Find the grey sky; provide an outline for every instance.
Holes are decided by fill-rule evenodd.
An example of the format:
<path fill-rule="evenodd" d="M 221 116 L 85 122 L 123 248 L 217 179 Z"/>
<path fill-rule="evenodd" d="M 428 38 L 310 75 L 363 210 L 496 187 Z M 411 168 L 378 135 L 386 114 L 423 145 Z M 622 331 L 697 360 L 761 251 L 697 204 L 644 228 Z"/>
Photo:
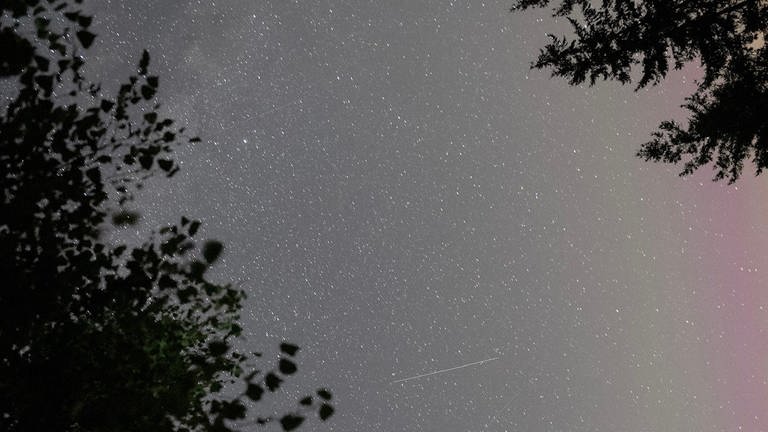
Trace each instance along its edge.
<path fill-rule="evenodd" d="M 721 297 L 732 272 L 762 265 L 767 231 L 758 223 L 726 228 L 719 213 L 765 187 L 749 178 L 740 190 L 707 183 L 707 176 L 681 180 L 673 168 L 644 164 L 632 155 L 662 118 L 681 115 L 677 107 L 691 85 L 690 71 L 672 74 L 669 85 L 637 93 L 610 83 L 591 88 L 572 88 L 528 67 L 548 32 L 562 28 L 545 14 L 508 14 L 508 1 L 176 1 L 92 2 L 99 41 L 90 55 L 89 71 L 108 83 L 125 77 L 144 47 L 152 53 L 152 70 L 161 77 L 160 99 L 169 114 L 202 135 L 205 142 L 179 151 L 183 171 L 171 181 L 153 181 L 139 202 L 146 230 L 186 215 L 204 220 L 204 234 L 225 241 L 226 255 L 217 272 L 223 280 L 240 280 L 251 294 L 244 319 L 251 346 L 267 352 L 284 338 L 301 345 L 300 375 L 290 383 L 288 399 L 324 384 L 334 391 L 338 413 L 329 424 L 312 423 L 307 430 L 428 431 L 595 431 L 726 430 L 741 422 L 753 431 L 766 427 L 765 420 L 751 420 L 722 389 L 747 379 L 726 360 L 738 337 L 715 338 L 727 314 L 713 309 L 718 302 L 736 308 L 739 297 Z M 744 238 L 722 261 L 707 247 L 725 236 Z M 497 361 L 395 384 L 396 380 L 495 357 Z M 753 388 L 762 389 L 750 402 L 764 401 L 766 369 L 755 366 Z M 750 273 L 739 286 L 759 286 L 763 277 Z M 768 324 L 767 316 L 755 311 L 755 321 L 738 325 Z M 744 204 L 748 213 L 761 214 L 758 204 Z M 758 308 L 768 300 L 760 295 L 751 304 Z"/>

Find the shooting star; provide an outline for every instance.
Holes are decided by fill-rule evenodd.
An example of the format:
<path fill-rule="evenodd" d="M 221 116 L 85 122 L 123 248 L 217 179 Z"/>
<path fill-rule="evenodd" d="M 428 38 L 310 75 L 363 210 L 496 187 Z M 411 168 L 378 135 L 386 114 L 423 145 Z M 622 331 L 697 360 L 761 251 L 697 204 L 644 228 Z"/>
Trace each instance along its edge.
<path fill-rule="evenodd" d="M 465 364 L 460 366 L 435 371 L 428 373 L 405 378 L 396 380 L 389 383 L 392 384 L 404 382 L 429 376 L 460 369 L 472 366 L 479 365 L 500 359 L 497 357 L 488 359 Z"/>

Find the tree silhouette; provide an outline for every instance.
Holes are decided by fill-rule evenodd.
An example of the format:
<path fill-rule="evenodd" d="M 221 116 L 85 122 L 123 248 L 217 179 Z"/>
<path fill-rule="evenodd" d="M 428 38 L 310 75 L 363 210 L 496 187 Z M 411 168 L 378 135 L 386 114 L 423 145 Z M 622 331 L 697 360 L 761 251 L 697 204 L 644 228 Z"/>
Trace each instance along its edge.
<path fill-rule="evenodd" d="M 598 7 L 591 0 L 561 0 L 553 10 L 553 16 L 566 18 L 572 24 L 574 39 L 549 35 L 552 41 L 542 49 L 532 67 L 551 69 L 553 76 L 565 77 L 573 86 L 588 81 L 591 86 L 598 80 L 615 80 L 623 84 L 637 82 L 636 90 L 660 82 L 672 68 L 679 69 L 688 63 L 697 60 L 701 62 L 704 74 L 695 93 L 687 98 L 684 106 L 690 113 L 688 124 L 682 125 L 674 121 L 664 121 L 652 136 L 652 140 L 642 145 L 637 155 L 647 160 L 674 163 L 684 162 L 681 175 L 691 174 L 700 167 L 714 163 L 715 180 L 727 179 L 731 184 L 740 177 L 745 160 L 752 159 L 758 176 L 768 165 L 768 123 L 764 114 L 768 111 L 768 48 L 764 45 L 763 37 L 768 29 L 768 2 L 761 0 L 603 0 Z M 512 11 L 548 6 L 551 0 L 515 0 Z"/>
<path fill-rule="evenodd" d="M 297 428 L 312 410 L 324 421 L 333 414 L 330 392 L 324 389 L 302 399 L 288 414 L 250 416 L 245 406 L 279 390 L 285 378 L 296 372 L 297 345 L 282 343 L 275 367 L 264 372 L 252 368 L 261 355 L 238 352 L 231 343 L 240 336 L 239 313 L 244 295 L 243 289 L 209 280 L 205 274 L 223 253 L 223 245 L 216 241 L 195 242 L 201 222 L 182 217 L 179 223 L 161 228 L 139 246 L 116 245 L 102 238 L 110 223 L 119 226 L 135 223 L 139 214 L 129 208 L 143 181 L 156 174 L 171 177 L 180 169 L 171 154 L 180 143 L 199 141 L 161 115 L 155 97 L 160 78 L 148 73 L 150 55 L 144 51 L 135 70 L 112 96 L 82 75 L 83 52 L 94 42 L 90 16 L 83 14 L 78 1 L 7 0 L 0 3 L 0 76 L 14 87 L 0 118 L 0 422 L 3 431 L 234 431 L 237 420 L 249 418 L 256 424 L 278 423 L 285 431 Z M 244 390 L 233 395 L 238 381 Z"/>

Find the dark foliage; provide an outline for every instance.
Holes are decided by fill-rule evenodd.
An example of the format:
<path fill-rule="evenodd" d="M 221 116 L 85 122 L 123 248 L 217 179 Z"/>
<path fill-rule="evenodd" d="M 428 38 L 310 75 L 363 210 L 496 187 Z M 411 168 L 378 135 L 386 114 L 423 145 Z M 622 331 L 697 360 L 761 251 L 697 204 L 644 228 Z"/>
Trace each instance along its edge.
<path fill-rule="evenodd" d="M 128 208 L 144 180 L 153 175 L 173 176 L 180 169 L 171 156 L 174 148 L 182 143 L 199 141 L 161 115 L 154 99 L 160 80 L 148 72 L 150 56 L 144 52 L 135 71 L 112 97 L 80 74 L 84 61 L 78 53 L 92 45 L 96 35 L 90 32 L 91 18 L 80 11 L 77 1 L 6 0 L 0 3 L 0 76 L 17 84 L 0 116 L 0 345 L 0 429 L 4 431 L 132 431 L 161 430 L 227 431 L 248 415 L 245 400 L 260 401 L 266 388 L 277 392 L 286 377 L 297 371 L 293 358 L 299 348 L 285 342 L 273 371 L 245 373 L 247 356 L 233 348 L 232 340 L 240 336 L 239 313 L 244 294 L 241 289 L 207 280 L 206 272 L 224 252 L 221 242 L 208 241 L 198 248 L 194 239 L 201 223 L 185 218 L 158 231 L 139 247 L 108 243 L 101 237 L 110 220 L 116 227 L 136 223 L 140 213 Z M 296 409 L 282 416 L 256 417 L 256 424 L 279 423 L 287 431 L 299 426 L 313 409 L 323 421 L 330 412 L 325 404 L 315 405 L 302 398 Z M 242 380 L 243 394 L 232 396 L 222 394 L 225 383 Z"/>
<path fill-rule="evenodd" d="M 573 86 L 587 81 L 592 85 L 599 79 L 628 83 L 636 81 L 638 88 L 656 84 L 665 77 L 671 68 L 678 69 L 695 60 L 700 61 L 705 73 L 695 93 L 683 105 L 690 111 L 689 123 L 684 126 L 672 121 L 663 122 L 651 141 L 642 146 L 637 155 L 647 160 L 685 164 L 681 175 L 690 174 L 702 166 L 714 163 L 715 180 L 726 179 L 732 183 L 740 177 L 745 160 L 752 159 L 758 176 L 768 165 L 768 122 L 765 115 L 768 110 L 768 48 L 763 43 L 763 36 L 768 30 L 768 2 L 760 0 L 605 0 L 598 2 L 587 0 L 561 0 L 552 12 L 554 16 L 565 17 L 572 25 L 575 38 L 550 36 L 552 40 L 542 51 L 532 67 L 552 69 L 552 75 L 566 78 Z M 550 5 L 551 0 L 516 0 L 512 11 Z"/>

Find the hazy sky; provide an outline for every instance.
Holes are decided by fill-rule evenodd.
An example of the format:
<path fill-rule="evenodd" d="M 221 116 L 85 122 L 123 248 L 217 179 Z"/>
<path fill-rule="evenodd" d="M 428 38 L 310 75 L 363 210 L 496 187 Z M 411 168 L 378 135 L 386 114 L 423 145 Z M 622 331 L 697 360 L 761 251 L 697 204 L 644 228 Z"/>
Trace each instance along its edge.
<path fill-rule="evenodd" d="M 239 281 L 250 295 L 244 318 L 250 346 L 270 353 L 283 338 L 301 345 L 300 369 L 282 403 L 322 385 L 333 390 L 338 414 L 327 424 L 312 423 L 305 430 L 362 431 L 768 431 L 768 239 L 765 179 L 746 176 L 735 186 L 709 183 L 712 171 L 681 180 L 674 168 L 636 160 L 634 153 L 662 119 L 682 116 L 679 106 L 697 74 L 694 68 L 670 76 L 664 86 L 637 93 L 613 84 L 572 88 L 528 66 L 546 39 L 545 32 L 564 28 L 542 13 L 509 14 L 507 1 L 230 0 L 210 1 L 90 1 L 100 39 L 88 55 L 89 72 L 113 87 L 132 70 L 143 48 L 150 50 L 166 112 L 202 135 L 204 142 L 178 152 L 183 170 L 172 180 L 153 181 L 138 204 L 145 215 L 141 233 L 186 215 L 204 220 L 204 235 L 225 241 L 227 255 L 217 269 L 221 279 Z M 498 359 L 402 382 L 394 381 L 494 358 Z"/>

